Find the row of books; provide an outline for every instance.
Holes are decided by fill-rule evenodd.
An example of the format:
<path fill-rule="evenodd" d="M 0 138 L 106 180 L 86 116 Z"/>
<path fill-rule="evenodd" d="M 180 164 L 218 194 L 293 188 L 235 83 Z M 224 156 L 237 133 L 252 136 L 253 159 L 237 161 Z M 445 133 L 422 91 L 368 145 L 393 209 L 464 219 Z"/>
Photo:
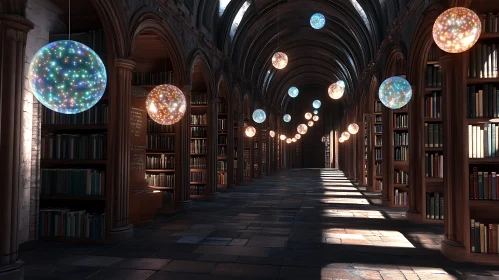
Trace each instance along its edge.
<path fill-rule="evenodd" d="M 147 135 L 147 149 L 156 150 L 163 150 L 174 151 L 175 149 L 175 136 L 169 135 Z"/>
<path fill-rule="evenodd" d="M 439 48 L 434 44 L 433 43 L 429 51 L 427 60 L 430 61 L 438 61 L 439 59 L 442 55 L 442 50 Z"/>
<path fill-rule="evenodd" d="M 108 123 L 109 111 L 108 104 L 99 103 L 91 108 L 83 112 L 76 114 L 66 114 L 58 113 L 47 108 L 42 106 L 42 116 L 41 120 L 43 125 L 48 125 L 46 124 L 55 125 L 85 125 L 106 124 Z"/>
<path fill-rule="evenodd" d="M 175 169 L 175 158 L 176 157 L 163 154 L 159 155 L 148 155 L 146 158 L 146 169 Z"/>
<path fill-rule="evenodd" d="M 227 112 L 227 103 L 223 102 L 219 102 L 217 105 L 217 109 L 220 114 L 226 114 Z"/>
<path fill-rule="evenodd" d="M 227 180 L 228 174 L 226 173 L 218 173 L 217 176 L 217 184 L 220 185 L 227 185 Z"/>
<path fill-rule="evenodd" d="M 468 77 L 473 78 L 498 78 L 498 58 L 497 51 L 498 53 L 498 48 L 497 44 L 487 44 L 477 43 L 469 52 Z"/>
<path fill-rule="evenodd" d="M 470 199 L 477 200 L 499 200 L 499 177 L 496 172 L 479 171 L 477 167 L 473 167 L 472 171 L 474 171 L 470 174 L 469 191 L 470 195 Z"/>
<path fill-rule="evenodd" d="M 218 144 L 222 144 L 226 145 L 227 143 L 227 136 L 225 135 L 219 135 L 218 138 Z"/>
<path fill-rule="evenodd" d="M 207 168 L 207 161 L 206 157 L 202 156 L 191 156 L 190 159 L 190 168 L 200 169 Z"/>
<path fill-rule="evenodd" d="M 374 149 L 375 155 L 375 160 L 382 160 L 382 149 L 380 148 L 376 148 Z"/>
<path fill-rule="evenodd" d="M 172 125 L 162 125 L 156 122 L 149 118 L 147 120 L 147 132 L 150 133 L 173 133 L 174 131 L 174 126 Z"/>
<path fill-rule="evenodd" d="M 407 196 L 408 198 L 408 193 L 404 191 L 405 192 L 400 191 L 397 189 L 395 189 L 394 192 L 394 205 L 407 205 L 408 203 Z"/>
<path fill-rule="evenodd" d="M 208 181 L 208 179 L 207 172 L 191 172 L 190 176 L 190 180 L 191 182 L 204 183 Z"/>
<path fill-rule="evenodd" d="M 160 187 L 174 187 L 175 185 L 175 175 L 173 174 L 168 174 L 164 173 L 154 174 L 146 173 L 145 175 L 145 179 L 149 186 Z"/>
<path fill-rule="evenodd" d="M 191 185 L 190 188 L 190 195 L 203 195 L 205 192 L 205 186 L 203 185 Z"/>
<path fill-rule="evenodd" d="M 191 95 L 191 105 L 207 105 L 207 93 L 193 92 Z"/>
<path fill-rule="evenodd" d="M 43 134 L 41 141 L 41 158 L 44 159 L 71 160 L 99 160 L 106 159 L 107 145 L 107 134 L 90 134 L 86 135 L 70 134 L 53 134 Z"/>
<path fill-rule="evenodd" d="M 375 122 L 377 123 L 381 123 L 382 121 L 382 115 L 375 115 Z"/>
<path fill-rule="evenodd" d="M 434 178 L 443 178 L 443 163 L 444 157 L 442 154 L 436 153 L 425 153 L 425 177 Z"/>
<path fill-rule="evenodd" d="M 476 85 L 471 85 L 467 87 L 468 109 L 468 118 L 494 117 L 499 117 L 499 89 L 494 85 L 490 84 L 486 84 L 482 86 Z"/>
<path fill-rule="evenodd" d="M 219 156 L 223 156 L 221 157 L 227 156 L 226 149 L 226 147 L 224 146 L 220 146 L 218 147 L 218 151 L 217 155 Z"/>
<path fill-rule="evenodd" d="M 409 116 L 406 114 L 394 114 L 393 123 L 393 127 L 396 128 L 408 128 L 409 124 Z"/>
<path fill-rule="evenodd" d="M 217 122 L 218 131 L 223 131 L 227 130 L 227 120 L 225 119 L 218 119 Z"/>
<path fill-rule="evenodd" d="M 428 148 L 434 148 L 443 147 L 443 140 L 442 133 L 443 135 L 442 123 L 429 123 L 425 122 L 424 125 L 424 131 L 425 147 Z"/>
<path fill-rule="evenodd" d="M 475 219 L 470 219 L 470 244 L 471 253 L 495 254 L 499 253 L 499 224 L 483 223 L 480 222 Z"/>
<path fill-rule="evenodd" d="M 375 145 L 378 146 L 382 146 L 382 135 L 375 135 Z"/>
<path fill-rule="evenodd" d="M 202 114 L 200 115 L 191 115 L 191 125 L 207 125 L 207 114 Z"/>
<path fill-rule="evenodd" d="M 379 163 L 375 163 L 375 173 L 377 176 L 381 176 L 382 174 L 382 163 L 378 162 Z"/>
<path fill-rule="evenodd" d="M 190 147 L 190 153 L 193 154 L 206 154 L 207 152 L 207 140 L 203 140 L 197 139 L 195 140 L 191 140 Z"/>
<path fill-rule="evenodd" d="M 217 170 L 220 171 L 227 171 L 227 167 L 228 167 L 227 161 L 223 161 L 219 160 L 217 163 Z"/>
<path fill-rule="evenodd" d="M 425 96 L 424 101 L 424 117 L 427 118 L 440 118 L 441 116 L 441 104 L 442 100 L 441 93 L 436 91 L 435 91 L 430 95 Z"/>
<path fill-rule="evenodd" d="M 194 138 L 206 138 L 207 136 L 207 127 L 191 127 L 191 137 Z"/>
<path fill-rule="evenodd" d="M 409 178 L 409 174 L 406 172 L 402 170 L 395 170 L 394 173 L 394 183 L 397 184 L 408 184 Z"/>
<path fill-rule="evenodd" d="M 84 210 L 74 211 L 64 208 L 45 208 L 39 210 L 39 233 L 40 237 L 51 237 L 55 236 L 64 237 L 82 238 L 99 239 L 103 239 L 105 236 L 105 214 L 88 213 Z"/>
<path fill-rule="evenodd" d="M 397 161 L 407 161 L 409 157 L 409 151 L 408 147 L 395 147 L 394 156 L 394 160 Z"/>
<path fill-rule="evenodd" d="M 375 101 L 374 108 L 374 112 L 377 113 L 382 113 L 383 107 L 383 103 L 382 105 L 381 101 Z"/>
<path fill-rule="evenodd" d="M 375 182 L 374 186 L 374 190 L 378 191 L 382 191 L 383 189 L 383 181 L 380 179 L 376 179 Z"/>
<path fill-rule="evenodd" d="M 444 195 L 437 192 L 432 193 L 428 192 L 426 192 L 426 219 L 443 220 L 444 218 Z"/>
<path fill-rule="evenodd" d="M 382 133 L 382 126 L 380 123 L 379 125 L 375 125 L 374 127 L 375 129 L 375 133 Z"/>
<path fill-rule="evenodd" d="M 174 72 L 170 71 L 166 72 L 133 72 L 132 75 L 132 85 L 152 85 L 173 84 L 174 82 Z"/>
<path fill-rule="evenodd" d="M 426 87 L 433 88 L 440 88 L 442 80 L 441 79 L 441 68 L 434 65 L 427 65 L 427 70 Z"/>
<path fill-rule="evenodd" d="M 488 13 L 490 14 L 483 14 L 479 15 L 481 23 L 482 28 L 481 32 L 484 33 L 497 33 L 499 28 L 498 27 L 499 23 L 498 22 L 498 18 L 499 16 L 492 13 Z"/>
<path fill-rule="evenodd" d="M 394 135 L 394 145 L 409 145 L 409 133 L 407 132 L 395 132 Z"/>
<path fill-rule="evenodd" d="M 60 195 L 83 196 L 105 196 L 105 173 L 104 171 L 89 169 L 41 169 L 41 195 Z"/>
<path fill-rule="evenodd" d="M 485 123 L 487 124 L 472 125 L 468 125 L 468 140 L 469 158 L 492 158 L 499 157 L 499 152 L 496 151 L 499 147 L 499 125 L 492 123 Z"/>

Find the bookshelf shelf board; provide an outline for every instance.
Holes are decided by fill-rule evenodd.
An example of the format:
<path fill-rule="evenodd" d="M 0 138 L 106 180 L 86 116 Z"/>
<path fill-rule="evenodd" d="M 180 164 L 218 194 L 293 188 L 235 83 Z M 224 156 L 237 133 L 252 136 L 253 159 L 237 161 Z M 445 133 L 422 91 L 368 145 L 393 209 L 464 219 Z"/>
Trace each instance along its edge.
<path fill-rule="evenodd" d="M 478 84 L 495 83 L 499 83 L 499 78 L 468 78 L 467 81 L 468 84 Z"/>
<path fill-rule="evenodd" d="M 150 188 L 156 190 L 175 190 L 175 188 L 174 187 L 170 187 L 154 186 L 147 186 Z"/>
<path fill-rule="evenodd" d="M 382 162 L 382 159 L 376 159 L 375 162 Z"/>
<path fill-rule="evenodd" d="M 192 140 L 207 140 L 207 138 L 189 138 Z"/>
<path fill-rule="evenodd" d="M 189 155 L 194 156 L 205 156 L 208 154 L 204 153 L 192 153 Z"/>
<path fill-rule="evenodd" d="M 382 112 L 376 112 L 373 114 L 378 115 L 382 115 Z"/>
<path fill-rule="evenodd" d="M 161 172 L 159 173 L 164 172 L 175 172 L 175 170 L 173 169 L 147 169 L 144 171 L 149 172 Z"/>
<path fill-rule="evenodd" d="M 489 117 L 487 118 L 471 118 L 467 119 L 468 124 L 476 124 L 489 123 L 490 119 L 494 118 L 493 117 Z"/>
<path fill-rule="evenodd" d="M 169 150 L 165 150 L 165 152 L 161 152 L 161 150 L 148 150 L 147 149 L 146 154 L 166 154 L 173 155 L 176 153 L 173 151 Z"/>
<path fill-rule="evenodd" d="M 205 185 L 208 183 L 204 182 L 190 182 L 191 185 Z"/>
<path fill-rule="evenodd" d="M 469 258 L 467 258 L 468 261 L 473 260 L 473 262 L 478 263 L 492 265 L 499 265 L 499 254 L 489 254 L 483 253 L 485 254 L 477 253 L 467 253 L 469 254 Z"/>
<path fill-rule="evenodd" d="M 106 124 L 75 124 L 71 125 L 61 124 L 42 124 L 42 131 L 46 132 L 67 131 L 83 131 L 81 130 L 90 131 L 104 131 L 108 129 L 108 125 Z"/>
<path fill-rule="evenodd" d="M 393 145 L 393 147 L 409 147 L 409 145 Z"/>
<path fill-rule="evenodd" d="M 393 128 L 394 131 L 406 131 L 410 129 L 408 127 L 404 127 L 402 128 Z"/>
<path fill-rule="evenodd" d="M 436 152 L 443 151 L 443 147 L 425 147 L 425 149 L 424 147 L 425 151 L 432 152 L 432 151 Z"/>
<path fill-rule="evenodd" d="M 198 172 L 205 171 L 208 169 L 204 168 L 191 168 L 191 170 L 190 168 L 191 172 Z"/>
<path fill-rule="evenodd" d="M 200 112 L 198 111 L 203 111 L 207 110 L 207 107 L 209 106 L 205 105 L 191 105 L 191 111 Z"/>
<path fill-rule="evenodd" d="M 427 177 L 425 177 L 425 181 L 428 183 L 442 183 L 444 182 L 443 178 Z"/>
<path fill-rule="evenodd" d="M 499 39 L 499 33 L 483 33 L 481 34 L 479 39 Z"/>
<path fill-rule="evenodd" d="M 384 206 L 389 206 L 393 208 L 409 208 L 409 205 L 397 205 L 393 203 L 389 204 L 391 205 L 386 205 Z"/>
<path fill-rule="evenodd" d="M 437 88 L 433 88 L 429 87 L 431 88 L 425 88 L 425 92 L 426 94 L 430 94 L 436 91 L 440 91 L 443 89 L 438 87 Z"/>
<path fill-rule="evenodd" d="M 409 189 L 408 185 L 406 184 L 394 183 L 393 186 L 398 189 L 407 190 Z"/>
<path fill-rule="evenodd" d="M 404 109 L 395 109 L 394 108 L 393 113 L 398 114 L 402 113 L 403 114 L 408 113 L 408 109 L 406 108 Z"/>
<path fill-rule="evenodd" d="M 382 133 L 373 133 L 376 135 L 382 135 Z"/>
<path fill-rule="evenodd" d="M 81 196 L 61 195 L 43 195 L 39 197 L 41 198 L 39 199 L 46 200 L 69 200 L 88 201 L 105 201 L 107 197 L 103 196 Z"/>
<path fill-rule="evenodd" d="M 70 165 L 68 166 L 88 165 L 105 165 L 107 164 L 107 160 L 60 160 L 42 159 L 41 161 L 41 165 L 42 167 L 61 166 Z"/>
<path fill-rule="evenodd" d="M 439 64 L 439 61 L 435 60 L 436 61 L 431 60 L 433 61 L 427 61 L 427 64 L 430 65 Z"/>
<path fill-rule="evenodd" d="M 424 118 L 424 122 L 442 122 L 442 118 Z"/>
<path fill-rule="evenodd" d="M 377 178 L 382 179 L 382 175 L 376 175 L 375 178 Z"/>
<path fill-rule="evenodd" d="M 468 158 L 468 163 L 471 164 L 499 164 L 499 158 L 470 158 L 469 160 Z"/>
<path fill-rule="evenodd" d="M 491 208 L 486 210 L 494 211 L 499 210 L 499 200 L 469 200 L 469 204 L 471 208 L 472 207 L 476 208 L 480 207 Z"/>
<path fill-rule="evenodd" d="M 381 125 L 382 125 L 382 122 L 376 122 L 373 124 L 378 125 L 376 124 Z"/>
<path fill-rule="evenodd" d="M 434 219 L 424 218 L 424 223 L 433 224 L 443 224 L 444 222 L 444 220 L 442 219 Z"/>
<path fill-rule="evenodd" d="M 218 170 L 217 173 L 227 173 L 229 171 L 224 171 Z"/>
<path fill-rule="evenodd" d="M 375 148 L 382 148 L 382 145 L 374 145 Z"/>
<path fill-rule="evenodd" d="M 146 133 L 149 135 L 175 135 L 175 133 L 173 132 L 163 133 L 151 132 Z"/>
<path fill-rule="evenodd" d="M 227 158 L 227 156 L 218 156 L 217 159 L 222 160 L 226 160 Z"/>

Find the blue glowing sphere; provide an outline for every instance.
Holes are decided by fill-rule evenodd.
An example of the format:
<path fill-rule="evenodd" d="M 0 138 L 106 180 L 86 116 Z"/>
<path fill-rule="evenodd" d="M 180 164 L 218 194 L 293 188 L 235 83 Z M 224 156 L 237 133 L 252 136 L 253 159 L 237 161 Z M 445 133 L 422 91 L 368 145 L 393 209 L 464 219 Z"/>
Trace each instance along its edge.
<path fill-rule="evenodd" d="M 263 123 L 265 121 L 266 117 L 266 113 L 261 109 L 257 109 L 253 112 L 252 116 L 253 120 L 257 123 Z"/>
<path fill-rule="evenodd" d="M 76 114 L 87 110 L 94 106 L 101 98 L 105 92 L 107 81 L 107 76 L 105 67 L 101 59 L 92 49 L 85 45 L 75 41 L 69 40 L 60 40 L 48 44 L 37 51 L 32 60 L 29 67 L 28 74 L 29 83 L 35 97 L 46 107 L 54 111 L 65 114 Z"/>
<path fill-rule="evenodd" d="M 290 87 L 288 91 L 288 95 L 293 98 L 297 97 L 299 93 L 299 90 L 295 87 Z"/>
<path fill-rule="evenodd" d="M 403 78 L 398 76 L 394 76 L 387 79 L 382 83 L 379 89 L 378 95 L 381 102 L 387 107 L 391 109 L 398 109 L 406 105 L 410 100 L 412 96 L 412 90 L 411 86 L 407 80 Z"/>
<path fill-rule="evenodd" d="M 290 122 L 291 120 L 291 116 L 289 114 L 285 114 L 283 117 L 283 120 L 286 122 Z"/>
<path fill-rule="evenodd" d="M 314 110 L 313 112 L 316 116 L 318 114 L 318 110 Z"/>
<path fill-rule="evenodd" d="M 316 29 L 320 29 L 324 27 L 325 25 L 326 20 L 324 15 L 320 13 L 315 13 L 310 19 L 310 23 L 313 28 Z"/>
<path fill-rule="evenodd" d="M 313 106 L 313 108 L 318 109 L 321 107 L 321 101 L 317 100 L 314 100 L 312 104 Z"/>
<path fill-rule="evenodd" d="M 338 82 L 337 80 L 337 83 L 340 87 L 345 88 L 345 86 L 346 86 L 344 81 L 343 80 L 339 80 Z"/>

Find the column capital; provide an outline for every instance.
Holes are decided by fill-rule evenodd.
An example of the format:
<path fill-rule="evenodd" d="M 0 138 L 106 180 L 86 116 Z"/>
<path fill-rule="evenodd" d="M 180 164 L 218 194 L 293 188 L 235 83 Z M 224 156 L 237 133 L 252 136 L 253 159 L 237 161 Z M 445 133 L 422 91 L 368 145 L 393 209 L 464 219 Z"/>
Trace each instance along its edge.
<path fill-rule="evenodd" d="M 30 31 L 30 30 L 34 28 L 34 24 L 29 20 L 22 16 L 11 14 L 0 14 L 0 25 L 1 25 L 5 24 L 8 29 L 6 30 L 13 29 L 19 31 L 25 32 L 26 33 Z M 8 36 L 14 39 L 21 39 L 24 37 L 19 37 L 19 35 L 14 32 L 9 32 L 8 30 L 7 36 Z M 26 34 L 24 34 L 25 38 Z"/>
<path fill-rule="evenodd" d="M 132 71 L 135 69 L 136 64 L 134 60 L 123 58 L 119 58 L 115 59 L 115 66 L 117 67 L 126 69 Z"/>

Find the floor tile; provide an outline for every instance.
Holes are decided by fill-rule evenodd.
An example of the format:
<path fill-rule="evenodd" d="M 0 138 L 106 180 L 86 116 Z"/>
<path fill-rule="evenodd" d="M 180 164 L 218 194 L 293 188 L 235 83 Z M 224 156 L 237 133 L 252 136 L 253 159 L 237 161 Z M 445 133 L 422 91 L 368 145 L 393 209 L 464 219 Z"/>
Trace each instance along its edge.
<path fill-rule="evenodd" d="M 199 273 L 210 273 L 216 265 L 218 263 L 214 262 L 197 261 L 179 260 L 174 260 L 164 267 L 162 270 L 176 272 Z"/>

